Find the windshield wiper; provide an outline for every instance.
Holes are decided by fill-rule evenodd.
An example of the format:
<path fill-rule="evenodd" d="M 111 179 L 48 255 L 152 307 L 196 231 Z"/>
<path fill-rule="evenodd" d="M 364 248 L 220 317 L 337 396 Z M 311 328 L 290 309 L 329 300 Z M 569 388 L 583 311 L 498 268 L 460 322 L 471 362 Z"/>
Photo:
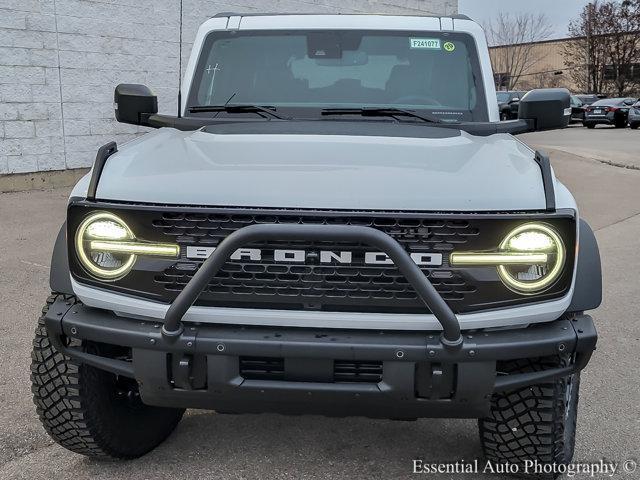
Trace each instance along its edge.
<path fill-rule="evenodd" d="M 275 107 L 262 106 L 256 105 L 234 104 L 227 104 L 223 105 L 198 105 L 189 107 L 189 113 L 213 113 L 217 112 L 236 113 L 255 113 L 264 117 L 265 118 L 274 118 L 282 120 L 291 120 L 291 118 L 280 115 L 275 112 Z"/>
<path fill-rule="evenodd" d="M 329 108 L 321 110 L 322 115 L 353 115 L 387 117 L 391 117 L 397 120 L 397 117 L 402 116 L 415 118 L 430 123 L 443 123 L 442 120 L 434 116 L 427 114 L 419 114 L 413 111 L 394 107 L 364 107 L 362 108 Z"/>

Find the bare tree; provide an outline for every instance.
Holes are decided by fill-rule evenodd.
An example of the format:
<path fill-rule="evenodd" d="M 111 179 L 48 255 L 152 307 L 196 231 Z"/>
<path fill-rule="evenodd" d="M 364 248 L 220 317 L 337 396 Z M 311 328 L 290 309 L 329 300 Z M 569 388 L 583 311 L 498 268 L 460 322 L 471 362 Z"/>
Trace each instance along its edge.
<path fill-rule="evenodd" d="M 528 90 L 536 88 L 553 88 L 566 87 L 564 77 L 556 72 L 540 72 L 527 76 L 527 79 L 520 82 L 519 88 L 523 88 L 524 90 Z"/>
<path fill-rule="evenodd" d="M 602 20 L 604 32 L 606 36 L 606 45 L 608 60 L 607 70 L 605 71 L 606 79 L 611 82 L 613 91 L 619 96 L 625 96 L 638 82 L 638 77 L 633 74 L 634 61 L 640 61 L 640 0 L 625 0 L 621 3 L 608 1 L 602 5 Z"/>
<path fill-rule="evenodd" d="M 500 46 L 501 48 L 493 49 L 492 56 L 494 71 L 505 76 L 502 83 L 509 90 L 514 89 L 522 76 L 528 73 L 540 60 L 539 56 L 534 53 L 534 43 L 548 39 L 552 33 L 552 27 L 546 15 L 521 13 L 515 14 L 499 13 L 495 21 L 490 22 L 484 26 L 488 41 L 491 46 Z"/>
<path fill-rule="evenodd" d="M 600 93 L 604 91 L 605 81 L 605 67 L 607 59 L 603 24 L 598 14 L 601 6 L 599 1 L 595 0 L 584 7 L 579 17 L 571 21 L 568 28 L 569 35 L 573 40 L 565 44 L 562 52 L 565 59 L 565 64 L 577 88 L 586 93 Z"/>
<path fill-rule="evenodd" d="M 569 24 L 569 35 L 573 40 L 564 45 L 563 52 L 566 66 L 575 84 L 579 89 L 588 93 L 599 93 L 610 91 L 622 96 L 637 83 L 638 75 L 633 73 L 633 64 L 640 61 L 640 37 L 638 33 L 640 29 L 640 0 L 625 0 L 621 2 L 609 0 L 595 0 L 584 7 L 579 17 Z"/>

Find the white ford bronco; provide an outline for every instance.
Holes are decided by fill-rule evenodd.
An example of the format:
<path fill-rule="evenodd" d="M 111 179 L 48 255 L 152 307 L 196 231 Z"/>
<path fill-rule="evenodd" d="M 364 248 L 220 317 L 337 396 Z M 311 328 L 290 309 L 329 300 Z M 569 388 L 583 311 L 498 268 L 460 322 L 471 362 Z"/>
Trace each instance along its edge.
<path fill-rule="evenodd" d="M 364 15 L 221 15 L 206 21 L 198 31 L 180 93 L 177 116 L 157 114 L 157 97 L 144 85 L 122 84 L 114 90 L 117 121 L 157 128 L 126 145 L 107 144 L 99 149 L 92 170 L 73 189 L 51 262 L 51 295 L 36 328 L 32 368 L 33 394 L 42 423 L 52 438 L 68 449 L 89 456 L 138 457 L 152 450 L 174 430 L 186 408 L 210 409 L 227 414 L 271 412 L 399 419 L 434 417 L 478 418 L 483 453 L 491 462 L 565 464 L 573 457 L 580 375 L 595 348 L 597 337 L 592 318 L 584 313 L 601 303 L 601 275 L 598 248 L 592 230 L 579 216 L 574 198 L 555 177 L 548 158 L 512 136 L 523 132 L 566 127 L 571 112 L 567 90 L 533 90 L 521 99 L 518 120 L 500 121 L 487 45 L 482 29 L 468 18 Z"/>

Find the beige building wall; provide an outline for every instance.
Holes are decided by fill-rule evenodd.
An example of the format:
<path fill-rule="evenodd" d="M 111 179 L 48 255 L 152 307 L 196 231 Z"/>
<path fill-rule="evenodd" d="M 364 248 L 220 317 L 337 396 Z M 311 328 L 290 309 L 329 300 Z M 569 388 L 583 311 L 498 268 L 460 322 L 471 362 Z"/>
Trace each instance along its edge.
<path fill-rule="evenodd" d="M 535 59 L 535 63 L 529 69 L 518 81 L 515 88 L 525 90 L 533 88 L 550 87 L 563 87 L 568 89 L 573 92 L 579 93 L 571 75 L 571 70 L 567 68 L 563 54 L 564 47 L 574 40 L 568 39 L 555 40 L 540 42 L 532 45 L 530 55 Z M 494 73 L 497 74 L 504 72 L 505 68 L 501 64 L 501 60 L 505 57 L 501 54 L 504 49 L 511 48 L 508 46 L 490 47 L 490 52 Z M 581 72 L 586 76 L 586 68 L 580 68 Z"/>

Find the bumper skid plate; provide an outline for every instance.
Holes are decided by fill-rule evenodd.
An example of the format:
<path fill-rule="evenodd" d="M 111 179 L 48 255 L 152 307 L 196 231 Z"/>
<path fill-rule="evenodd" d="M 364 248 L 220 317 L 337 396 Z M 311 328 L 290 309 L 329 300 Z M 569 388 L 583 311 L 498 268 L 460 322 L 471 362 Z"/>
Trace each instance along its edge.
<path fill-rule="evenodd" d="M 120 317 L 111 312 L 57 300 L 50 308 L 45 320 L 49 336 L 59 350 L 80 362 L 138 380 L 144 403 L 157 406 L 203 408 L 232 412 L 315 413 L 329 415 L 355 415 L 386 418 L 461 417 L 475 418 L 486 414 L 491 394 L 567 376 L 585 367 L 596 345 L 597 335 L 591 316 L 583 315 L 515 330 L 466 332 L 464 345 L 460 349 L 450 350 L 439 341 L 440 332 L 397 332 L 248 327 L 185 324 L 183 334 L 174 340 L 163 336 L 160 323 Z M 514 359 L 542 357 L 569 354 L 573 361 L 565 367 L 526 374 L 500 376 L 496 371 L 496 362 Z M 346 363 L 355 371 L 380 364 L 381 376 L 371 381 L 348 381 L 336 374 L 336 368 Z M 71 337 L 90 344 L 126 347 L 130 354 L 126 360 L 101 355 L 100 350 L 66 346 Z M 243 369 L 243 362 L 268 365 L 258 372 Z"/>

